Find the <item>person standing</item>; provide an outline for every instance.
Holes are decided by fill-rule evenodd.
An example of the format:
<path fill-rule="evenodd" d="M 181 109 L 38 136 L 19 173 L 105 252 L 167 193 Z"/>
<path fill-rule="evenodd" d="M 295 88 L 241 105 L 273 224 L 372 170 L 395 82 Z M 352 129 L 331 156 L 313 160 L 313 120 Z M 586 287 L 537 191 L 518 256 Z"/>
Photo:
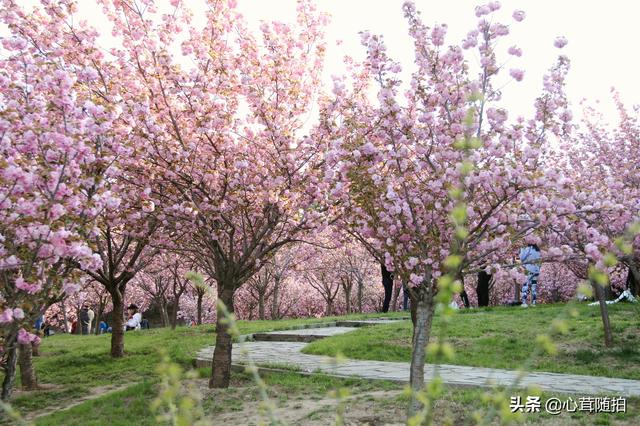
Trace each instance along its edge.
<path fill-rule="evenodd" d="M 89 324 L 88 327 L 90 335 L 92 333 L 93 323 L 95 316 L 95 314 L 91 307 L 90 308 L 89 306 L 88 311 Z"/>
<path fill-rule="evenodd" d="M 44 315 L 40 315 L 37 319 L 34 326 L 36 333 L 40 332 L 43 328 L 44 322 Z"/>
<path fill-rule="evenodd" d="M 485 307 L 489 305 L 489 291 L 490 283 L 492 275 L 487 272 L 483 269 L 477 273 L 477 284 L 476 288 L 478 307 Z"/>
<path fill-rule="evenodd" d="M 393 289 L 393 274 L 389 271 L 387 269 L 384 263 L 381 263 L 382 282 L 384 289 L 385 293 L 383 303 L 382 312 L 387 313 L 389 310 Z"/>
<path fill-rule="evenodd" d="M 460 297 L 466 309 L 470 308 L 470 304 L 467 293 L 466 293 L 465 289 L 464 280 L 464 276 L 460 274 L 459 278 L 462 288 L 460 293 Z"/>
<path fill-rule="evenodd" d="M 88 335 L 89 333 L 89 316 L 88 309 L 87 305 L 83 305 L 82 309 L 80 311 L 80 319 L 81 331 L 82 335 Z"/>
<path fill-rule="evenodd" d="M 529 289 L 531 289 L 531 305 L 536 305 L 537 286 L 537 282 L 540 271 L 540 261 L 541 257 L 539 247 L 535 244 L 529 244 L 528 246 L 520 250 L 519 256 L 520 260 L 527 272 L 527 280 L 522 289 L 521 302 L 522 300 L 522 307 L 528 307 L 527 302 Z"/>

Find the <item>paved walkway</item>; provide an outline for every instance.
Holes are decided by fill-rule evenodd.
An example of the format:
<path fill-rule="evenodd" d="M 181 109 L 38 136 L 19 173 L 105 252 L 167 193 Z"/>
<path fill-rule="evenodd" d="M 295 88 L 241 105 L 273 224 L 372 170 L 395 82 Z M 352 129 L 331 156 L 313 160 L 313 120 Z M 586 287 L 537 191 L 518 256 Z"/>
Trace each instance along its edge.
<path fill-rule="evenodd" d="M 347 327 L 338 326 L 334 327 L 324 327 L 312 328 L 293 330 L 283 330 L 265 333 L 263 334 L 274 335 L 295 335 L 306 336 L 310 335 L 317 336 L 327 337 L 339 334 L 343 334 L 354 330 L 354 327 Z"/>
<path fill-rule="evenodd" d="M 579 396 L 605 394 L 612 396 L 640 396 L 640 381 L 614 378 L 539 372 L 529 372 L 518 381 L 519 372 L 509 370 L 451 365 L 425 365 L 425 373 L 427 381 L 434 377 L 436 367 L 440 376 L 446 384 L 477 386 L 510 386 L 517 382 L 517 386 L 522 388 L 535 385 L 546 391 L 575 394 Z M 240 345 L 234 344 L 232 356 L 234 365 L 246 363 L 248 357 L 257 365 L 284 365 L 297 368 L 305 372 L 320 372 L 342 377 L 358 377 L 368 379 L 388 380 L 404 382 L 409 382 L 409 363 L 360 360 L 347 360 L 337 365 L 324 356 L 302 354 L 301 350 L 307 344 L 302 342 L 260 341 L 252 341 L 243 343 L 245 351 L 241 350 Z M 279 331 L 267 334 L 293 334 L 321 336 L 340 334 L 353 331 L 354 327 L 325 327 L 321 328 Z M 197 363 L 199 367 L 210 366 L 214 347 L 210 346 L 200 351 L 197 356 Z M 367 326 L 376 321 L 367 321 Z"/>

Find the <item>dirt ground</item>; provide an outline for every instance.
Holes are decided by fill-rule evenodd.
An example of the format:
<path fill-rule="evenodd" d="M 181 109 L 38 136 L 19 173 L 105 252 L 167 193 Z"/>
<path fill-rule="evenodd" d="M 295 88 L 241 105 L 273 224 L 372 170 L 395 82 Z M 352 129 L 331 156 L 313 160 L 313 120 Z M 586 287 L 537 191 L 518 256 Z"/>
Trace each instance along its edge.
<path fill-rule="evenodd" d="M 364 425 L 375 426 L 390 425 L 397 426 L 404 425 L 406 416 L 404 407 L 393 403 L 402 391 L 374 391 L 349 396 L 344 399 L 345 404 L 344 419 L 346 425 Z M 273 413 L 275 418 L 286 424 L 295 425 L 322 426 L 335 424 L 338 401 L 334 398 L 326 397 L 316 397 L 307 395 L 298 399 L 290 399 L 285 402 L 277 401 L 272 401 L 276 406 Z M 260 401 L 254 400 L 243 402 L 241 410 L 217 414 L 215 418 L 217 424 L 242 424 L 247 426 L 265 424 L 269 418 L 262 408 Z M 215 399 L 215 391 L 203 390 L 208 393 Z M 242 418 L 242 423 L 237 422 Z"/>
<path fill-rule="evenodd" d="M 213 405 L 205 406 L 205 415 L 211 419 L 215 419 L 215 424 L 242 425 L 251 426 L 269 424 L 269 416 L 262 407 L 255 386 L 240 386 L 224 390 L 208 390 L 207 381 L 198 382 L 198 389 L 201 393 L 204 401 L 216 401 Z M 400 398 L 403 390 L 373 390 L 352 394 L 345 398 L 344 424 L 350 426 L 398 426 L 406 424 L 407 398 Z M 336 399 L 325 395 L 271 388 L 269 394 L 278 396 L 270 400 L 275 407 L 273 414 L 278 421 L 287 425 L 322 426 L 335 424 L 338 403 Z M 435 402 L 433 420 L 434 425 L 468 425 L 477 424 L 474 414 L 479 408 L 481 419 L 488 409 L 480 407 L 480 394 L 473 400 L 454 400 L 445 396 Z M 553 426 L 598 424 L 627 426 L 638 425 L 637 417 L 633 415 L 625 418 L 598 418 L 594 415 L 585 414 L 577 416 L 564 412 L 557 416 L 544 415 L 540 413 L 527 414 L 520 424 Z M 498 415 L 485 423 L 500 425 L 500 419 Z M 637 407 L 629 407 L 631 413 L 635 412 Z"/>

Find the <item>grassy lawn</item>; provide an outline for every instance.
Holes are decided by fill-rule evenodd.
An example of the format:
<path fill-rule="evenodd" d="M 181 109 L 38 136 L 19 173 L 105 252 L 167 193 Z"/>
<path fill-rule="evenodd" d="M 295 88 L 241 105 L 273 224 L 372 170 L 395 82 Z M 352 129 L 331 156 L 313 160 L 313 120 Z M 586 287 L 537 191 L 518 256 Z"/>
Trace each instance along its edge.
<path fill-rule="evenodd" d="M 186 370 L 192 368 L 195 352 L 215 341 L 214 326 L 207 325 L 198 327 L 130 332 L 125 335 L 126 357 L 113 360 L 109 355 L 109 336 L 80 336 L 58 335 L 43 340 L 40 356 L 34 360 L 39 379 L 49 389 L 28 393 L 16 392 L 12 405 L 28 418 L 45 413 L 34 422 L 39 425 L 144 425 L 157 423 L 149 405 L 157 395 L 159 378 L 156 369 L 161 357 L 158 349 L 164 349 L 172 361 Z M 320 375 L 303 376 L 287 371 L 263 374 L 278 417 L 288 424 L 318 425 L 331 423 L 336 411 L 337 401 L 327 392 L 339 388 L 348 388 L 346 419 L 353 424 L 404 423 L 407 401 L 402 385 L 386 382 L 334 378 Z M 548 330 L 552 320 L 566 311 L 562 304 L 525 310 L 520 308 L 493 308 L 458 312 L 448 326 L 447 332 L 456 349 L 455 363 L 513 369 L 521 365 L 535 347 L 535 335 Z M 557 356 L 539 355 L 533 361 L 532 368 L 538 370 L 625 377 L 640 379 L 640 354 L 637 349 L 640 336 L 639 308 L 632 304 L 610 305 L 616 340 L 616 348 L 604 350 L 598 307 L 578 306 L 578 316 L 569 320 L 569 334 L 555 337 L 559 349 Z M 410 354 L 411 324 L 406 322 L 362 328 L 348 334 L 317 341 L 307 347 L 307 352 L 333 355 L 339 352 L 351 358 L 408 361 Z M 202 405 L 209 424 L 258 424 L 267 420 L 259 404 L 258 389 L 246 373 L 233 372 L 231 389 L 209 390 L 206 382 L 211 370 L 199 369 L 199 379 L 193 380 L 202 395 Z M 490 411 L 485 389 L 448 387 L 435 404 L 436 425 L 448 419 L 454 424 L 475 424 L 474 413 Z M 610 414 L 564 413 L 557 417 L 543 412 L 525 415 L 526 424 L 635 424 L 640 410 L 640 399 L 631 398 L 626 414 Z M 333 320 L 311 318 L 298 320 L 238 322 L 241 333 L 249 333 L 276 330 Z M 437 336 L 443 322 L 436 316 L 434 327 Z M 382 314 L 348 316 L 350 319 L 378 317 Z M 501 399 L 505 401 L 518 392 L 506 392 Z M 78 404 L 66 410 L 55 412 L 57 408 L 70 406 L 74 402 Z M 386 316 L 406 316 L 404 312 Z M 543 394 L 543 400 L 553 395 Z"/>
<path fill-rule="evenodd" d="M 454 346 L 455 354 L 453 364 L 511 369 L 517 369 L 529 361 L 531 370 L 640 379 L 640 304 L 621 304 L 609 305 L 609 309 L 614 336 L 614 348 L 604 348 L 602 325 L 598 306 L 574 305 L 578 315 L 567 319 L 568 333 L 552 337 L 558 348 L 557 355 L 540 354 L 529 359 L 536 346 L 537 334 L 550 332 L 552 321 L 556 318 L 566 316 L 568 309 L 566 305 L 540 305 L 534 308 L 500 307 L 458 311 L 447 325 L 446 340 Z M 410 361 L 412 323 L 406 321 L 401 323 L 362 328 L 354 332 L 313 342 L 304 349 L 304 353 L 335 356 L 338 352 L 349 358 L 391 361 Z M 443 326 L 441 318 L 435 316 L 432 335 L 438 336 Z"/>
<path fill-rule="evenodd" d="M 41 347 L 41 356 L 33 358 L 39 382 L 51 389 L 27 393 L 15 392 L 12 405 L 22 413 L 27 413 L 69 403 L 81 397 L 102 391 L 109 387 L 158 380 L 155 370 L 160 360 L 159 348 L 164 349 L 172 361 L 187 369 L 192 367 L 195 354 L 204 347 L 215 343 L 214 324 L 195 327 L 179 327 L 175 330 L 161 328 L 141 331 L 129 332 L 125 334 L 125 346 L 126 356 L 120 359 L 110 358 L 110 335 L 102 335 L 98 336 L 58 335 L 43 339 Z M 316 318 L 270 321 L 238 321 L 240 332 L 244 334 L 285 329 L 312 323 L 327 322 L 337 319 L 359 319 L 384 316 L 381 314 L 356 314 L 344 317 Z M 401 313 L 392 313 L 385 316 L 402 316 L 407 314 Z M 19 373 L 15 389 L 20 389 Z"/>

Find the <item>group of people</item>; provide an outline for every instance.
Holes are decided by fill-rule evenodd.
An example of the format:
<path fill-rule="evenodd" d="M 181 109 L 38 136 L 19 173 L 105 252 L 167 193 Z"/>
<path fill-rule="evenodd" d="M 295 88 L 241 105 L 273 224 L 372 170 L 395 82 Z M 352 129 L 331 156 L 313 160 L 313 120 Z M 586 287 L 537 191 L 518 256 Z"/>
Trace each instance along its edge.
<path fill-rule="evenodd" d="M 81 327 L 81 334 L 86 335 L 91 334 L 92 330 L 93 320 L 94 322 L 95 315 L 94 311 L 86 304 L 82 306 L 80 311 L 79 316 Z"/>
<path fill-rule="evenodd" d="M 86 335 L 91 334 L 93 326 L 93 322 L 95 318 L 95 313 L 89 305 L 84 304 L 79 311 L 78 320 L 73 322 L 71 326 L 71 334 L 76 334 L 78 330 L 78 325 L 80 326 L 81 334 Z"/>
<path fill-rule="evenodd" d="M 131 304 L 127 309 L 127 314 L 125 319 L 124 330 L 127 331 L 131 330 L 150 329 L 148 320 L 143 319 L 138 307 L 136 304 Z M 80 310 L 79 315 L 79 322 L 81 329 L 81 334 L 86 335 L 90 334 L 94 331 L 93 326 L 93 322 L 95 318 L 95 314 L 91 307 L 85 304 Z M 102 334 L 112 332 L 112 328 L 105 320 L 101 320 L 98 325 L 97 333 Z M 71 334 L 75 334 L 77 332 L 78 322 L 74 321 L 71 327 Z"/>

